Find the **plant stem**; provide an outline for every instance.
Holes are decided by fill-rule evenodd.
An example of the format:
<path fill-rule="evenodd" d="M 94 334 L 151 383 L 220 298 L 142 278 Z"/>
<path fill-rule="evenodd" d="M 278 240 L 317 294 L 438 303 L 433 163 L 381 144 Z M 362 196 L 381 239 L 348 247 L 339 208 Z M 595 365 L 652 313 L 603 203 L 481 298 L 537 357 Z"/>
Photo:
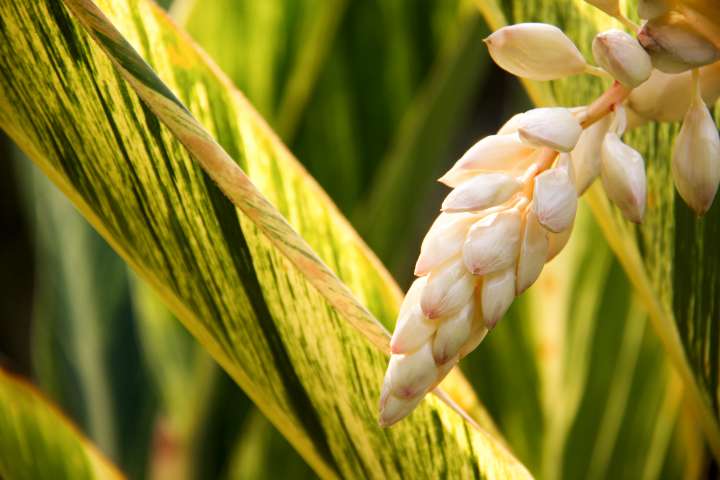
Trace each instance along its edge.
<path fill-rule="evenodd" d="M 601 119 L 610 112 L 614 110 L 615 105 L 625 100 L 629 95 L 632 90 L 625 87 L 616 80 L 612 86 L 599 97 L 589 105 L 581 121 L 581 126 L 585 129 Z"/>

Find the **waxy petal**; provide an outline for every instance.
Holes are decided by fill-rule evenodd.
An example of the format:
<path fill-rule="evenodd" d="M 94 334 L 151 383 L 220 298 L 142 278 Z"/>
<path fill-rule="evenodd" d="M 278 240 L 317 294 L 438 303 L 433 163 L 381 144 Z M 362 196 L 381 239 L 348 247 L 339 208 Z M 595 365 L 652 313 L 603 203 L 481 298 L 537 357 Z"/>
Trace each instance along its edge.
<path fill-rule="evenodd" d="M 513 210 L 490 215 L 476 222 L 470 229 L 463 247 L 463 258 L 466 268 L 475 275 L 484 275 L 507 268 L 514 265 L 518 253 L 521 223 L 520 214 Z"/>

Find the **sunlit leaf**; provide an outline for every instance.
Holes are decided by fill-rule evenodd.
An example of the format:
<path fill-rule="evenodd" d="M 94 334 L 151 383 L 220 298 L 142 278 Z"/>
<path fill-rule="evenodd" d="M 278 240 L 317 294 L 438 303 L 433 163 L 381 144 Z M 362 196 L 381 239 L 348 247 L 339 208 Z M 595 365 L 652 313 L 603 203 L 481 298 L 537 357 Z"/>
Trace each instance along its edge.
<path fill-rule="evenodd" d="M 67 420 L 30 385 L 0 370 L 0 476 L 7 479 L 32 480 L 39 478 L 70 479 L 119 479 L 124 478 Z"/>
<path fill-rule="evenodd" d="M 445 403 L 432 396 L 409 421 L 389 430 L 378 429 L 375 417 L 379 385 L 386 362 L 387 333 L 370 313 L 387 324 L 395 317 L 398 298 L 397 288 L 329 201 L 246 102 L 153 4 L 146 2 L 103 1 L 98 3 L 121 31 L 163 77 L 164 84 L 91 2 L 66 0 L 73 13 L 56 3 L 2 4 L 0 55 L 0 124 L 66 194 L 139 275 L 151 283 L 171 309 L 322 477 L 442 475 L 523 477 L 528 474 L 492 433 L 475 428 Z M 171 92 L 171 88 L 223 146 L 222 150 Z M 282 215 L 304 236 L 298 237 Z"/>

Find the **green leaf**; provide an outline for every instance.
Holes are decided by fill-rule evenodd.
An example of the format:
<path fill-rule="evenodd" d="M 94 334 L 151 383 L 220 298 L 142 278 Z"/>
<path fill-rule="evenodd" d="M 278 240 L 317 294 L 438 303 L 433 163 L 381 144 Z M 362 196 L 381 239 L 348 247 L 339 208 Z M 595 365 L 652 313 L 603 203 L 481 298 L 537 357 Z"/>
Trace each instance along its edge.
<path fill-rule="evenodd" d="M 291 478 L 295 480 L 317 478 L 314 474 L 297 456 L 293 455 L 285 439 L 280 436 L 274 434 L 272 426 L 264 417 L 257 412 L 253 412 L 246 420 L 234 449 L 229 467 L 223 478 L 242 480 L 260 480 L 272 478 Z"/>
<path fill-rule="evenodd" d="M 471 12 L 458 19 L 453 27 L 461 33 L 439 56 L 423 87 L 405 115 L 390 149 L 376 170 L 371 188 L 355 211 L 359 228 L 375 252 L 395 271 L 411 271 L 408 265 L 414 261 L 422 236 L 418 231 L 417 212 L 427 205 L 425 199 L 430 197 L 434 202 L 442 187 L 435 181 L 441 174 L 453 136 L 467 119 L 468 110 L 488 64 L 488 57 L 482 41 L 489 31 L 477 13 Z"/>
<path fill-rule="evenodd" d="M 41 389 L 52 398 L 99 448 L 121 468 L 134 478 L 145 472 L 156 400 L 152 392 L 147 389 L 148 377 L 141 360 L 131 311 L 126 268 L 122 261 L 76 211 L 66 197 L 25 157 L 17 151 L 14 158 L 23 187 L 27 210 L 33 224 L 37 259 L 33 308 L 31 350 L 33 357 L 33 368 Z"/>
<path fill-rule="evenodd" d="M 124 478 L 69 422 L 30 385 L 0 369 L 0 477 L 16 480 L 34 480 L 39 478 L 68 479 L 120 479 Z"/>
<path fill-rule="evenodd" d="M 73 14 L 54 1 L 3 5 L 0 27 L 0 125 L 41 167 L 140 276 L 149 281 L 180 320 L 298 450 L 319 475 L 325 477 L 442 475 L 524 477 L 528 474 L 496 437 L 469 421 L 437 397 L 428 398 L 409 421 L 387 431 L 376 425 L 376 404 L 386 360 L 388 334 L 373 315 L 388 325 L 395 318 L 399 297 L 397 287 L 331 203 L 246 102 L 152 2 L 111 0 L 98 2 L 113 24 L 90 1 L 65 1 Z M 118 28 L 163 77 L 164 84 L 112 24 Z"/>
<path fill-rule="evenodd" d="M 595 185 L 585 196 L 607 240 L 624 269 L 649 316 L 651 325 L 688 391 L 688 403 L 705 435 L 715 458 L 720 458 L 720 427 L 718 421 L 718 373 L 720 358 L 718 347 L 720 280 L 720 257 L 715 246 L 720 238 L 720 201 L 703 218 L 698 220 L 675 193 L 670 172 L 670 158 L 673 139 L 679 130 L 678 125 L 649 123 L 626 134 L 626 141 L 641 152 L 646 161 L 648 176 L 648 208 L 642 225 L 638 228 L 631 226 L 611 207 L 599 185 Z M 571 37 L 588 59 L 593 59 L 590 49 L 593 36 L 600 30 L 620 26 L 617 22 L 585 2 L 578 0 L 563 4 L 547 0 L 497 2 L 490 0 L 475 0 L 494 30 L 507 23 L 538 21 L 557 25 Z M 605 81 L 585 76 L 576 76 L 561 80 L 541 83 L 527 81 L 525 85 L 535 104 L 583 105 L 596 97 L 609 85 Z M 638 18 L 632 1 L 626 12 L 631 18 Z"/>

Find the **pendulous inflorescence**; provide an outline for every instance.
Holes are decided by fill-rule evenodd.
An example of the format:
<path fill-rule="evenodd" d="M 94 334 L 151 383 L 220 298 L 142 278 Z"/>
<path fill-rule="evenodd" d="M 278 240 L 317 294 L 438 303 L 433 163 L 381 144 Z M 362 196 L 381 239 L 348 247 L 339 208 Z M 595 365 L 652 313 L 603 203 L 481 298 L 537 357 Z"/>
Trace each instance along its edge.
<path fill-rule="evenodd" d="M 715 101 L 720 93 L 720 36 L 713 37 L 685 11 L 675 11 L 667 1 L 641 0 L 638 13 L 647 20 L 640 28 L 621 15 L 617 0 L 585 0 L 618 19 L 636 35 L 615 29 L 600 33 L 593 39 L 592 50 L 597 67 L 589 64 L 571 40 L 558 27 L 540 23 L 514 24 L 492 33 L 485 41 L 491 56 L 500 67 L 519 77 L 536 80 L 552 80 L 579 74 L 590 74 L 612 79 L 612 85 L 590 105 L 571 108 L 538 108 L 513 116 L 498 132 L 475 143 L 439 181 L 452 189 L 443 202 L 441 212 L 424 238 L 414 272 L 417 277 L 406 294 L 391 341 L 391 356 L 383 384 L 380 402 L 380 424 L 387 427 L 409 414 L 464 356 L 473 351 L 507 311 L 515 297 L 534 284 L 544 265 L 562 250 L 572 231 L 578 199 L 598 176 L 607 196 L 630 222 L 641 223 L 646 207 L 646 177 L 643 156 L 622 140 L 627 129 L 649 121 L 684 121 L 676 139 L 671 160 L 673 178 L 679 195 L 700 216 L 711 207 L 720 181 L 720 136 L 707 104 Z"/>

